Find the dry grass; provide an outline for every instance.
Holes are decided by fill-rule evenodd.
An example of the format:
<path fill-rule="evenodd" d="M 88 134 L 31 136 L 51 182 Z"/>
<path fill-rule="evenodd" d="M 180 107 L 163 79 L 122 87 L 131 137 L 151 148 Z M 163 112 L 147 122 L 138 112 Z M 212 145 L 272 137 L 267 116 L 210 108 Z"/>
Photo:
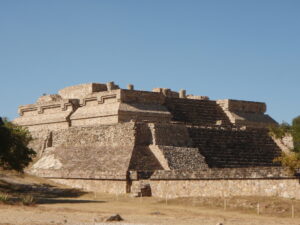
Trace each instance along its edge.
<path fill-rule="evenodd" d="M 234 211 L 251 214 L 257 214 L 269 216 L 276 217 L 292 217 L 292 209 L 293 207 L 295 217 L 300 217 L 300 202 L 299 200 L 279 198 L 277 197 L 271 197 L 251 196 L 247 197 L 241 196 L 224 198 L 208 197 L 181 198 L 168 200 L 168 204 L 178 205 L 182 205 L 215 209 L 223 210 Z M 162 204 L 166 201 L 161 201 Z"/>
<path fill-rule="evenodd" d="M 79 190 L 60 186 L 57 185 L 44 179 L 28 175 L 23 173 L 19 173 L 14 171 L 0 170 L 0 203 L 3 204 L 16 205 L 33 206 L 37 203 L 40 204 L 51 201 L 55 203 L 55 199 L 63 197 L 69 198 L 70 197 L 77 197 L 85 193 Z"/>
<path fill-rule="evenodd" d="M 0 193 L 0 202 L 6 204 L 7 204 L 10 198 L 10 196 L 6 193 Z"/>
<path fill-rule="evenodd" d="M 14 205 L 34 206 L 36 202 L 35 198 L 31 195 L 16 195 L 16 194 L 13 196 L 7 193 L 0 193 L 0 202 L 1 204 Z M 16 196 L 18 197 L 15 197 Z"/>

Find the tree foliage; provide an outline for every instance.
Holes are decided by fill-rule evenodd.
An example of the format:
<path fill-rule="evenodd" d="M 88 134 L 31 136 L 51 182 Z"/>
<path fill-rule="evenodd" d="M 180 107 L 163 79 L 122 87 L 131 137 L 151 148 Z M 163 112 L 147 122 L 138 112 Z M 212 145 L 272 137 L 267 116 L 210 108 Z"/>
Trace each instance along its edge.
<path fill-rule="evenodd" d="M 272 125 L 274 126 L 269 127 L 271 135 L 276 136 L 274 137 L 280 139 L 283 138 L 287 133 L 291 133 L 292 127 L 288 123 L 284 122 L 278 126 L 276 125 Z"/>
<path fill-rule="evenodd" d="M 300 167 L 300 116 L 297 117 L 292 120 L 292 125 L 285 123 L 280 124 L 282 125 L 270 127 L 270 133 L 277 138 L 283 138 L 285 135 L 290 134 L 292 135 L 293 139 L 294 148 L 293 149 L 292 148 L 290 153 L 285 153 L 283 152 L 281 156 L 275 159 L 274 161 L 279 162 L 285 167 L 289 169 L 290 172 L 294 173 L 298 171 L 299 171 Z"/>
<path fill-rule="evenodd" d="M 4 121 L 0 120 L 0 167 L 4 169 L 12 169 L 18 171 L 22 171 L 32 161 L 32 157 L 34 157 L 36 153 L 32 149 L 27 147 L 32 138 L 30 134 L 26 129 L 16 125 L 12 123 L 5 119 Z"/>
<path fill-rule="evenodd" d="M 274 158 L 274 162 L 280 162 L 283 167 L 287 168 L 290 174 L 294 174 L 296 172 L 300 169 L 300 154 L 296 152 L 290 152 L 288 153 L 282 152 L 281 156 L 280 156 L 275 159 Z"/>
<path fill-rule="evenodd" d="M 300 116 L 299 116 L 294 119 L 293 118 L 292 127 L 292 133 L 294 144 L 294 151 L 300 153 Z"/>

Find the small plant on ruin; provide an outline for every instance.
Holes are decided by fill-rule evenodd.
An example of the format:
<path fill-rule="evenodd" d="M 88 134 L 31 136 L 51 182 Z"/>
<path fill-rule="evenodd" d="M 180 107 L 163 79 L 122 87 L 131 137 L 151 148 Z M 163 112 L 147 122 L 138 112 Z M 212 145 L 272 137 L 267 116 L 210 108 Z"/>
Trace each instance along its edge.
<path fill-rule="evenodd" d="M 5 119 L 0 123 L 0 167 L 4 169 L 11 169 L 22 172 L 25 167 L 31 162 L 36 153 L 32 149 L 27 147 L 29 143 L 32 139 L 30 135 L 29 131 L 22 127 L 14 124 Z"/>
<path fill-rule="evenodd" d="M 22 198 L 20 199 L 22 204 L 28 206 L 34 205 L 35 204 L 35 200 L 33 196 L 31 195 L 25 195 L 20 197 Z"/>
<path fill-rule="evenodd" d="M 8 203 L 10 199 L 10 196 L 8 194 L 4 193 L 0 193 L 0 202 L 3 203 Z"/>

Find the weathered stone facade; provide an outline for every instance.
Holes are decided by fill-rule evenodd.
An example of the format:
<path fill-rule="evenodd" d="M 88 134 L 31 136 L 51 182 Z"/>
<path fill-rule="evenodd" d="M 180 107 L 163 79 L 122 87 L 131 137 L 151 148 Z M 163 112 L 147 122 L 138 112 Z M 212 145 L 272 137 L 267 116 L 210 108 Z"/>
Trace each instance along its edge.
<path fill-rule="evenodd" d="M 138 191 L 141 186 L 146 185 L 151 188 L 152 195 L 162 197 L 168 192 L 168 197 L 189 196 L 213 196 L 258 194 L 300 198 L 296 178 L 285 173 L 278 163 L 273 163 L 273 159 L 281 154 L 282 148 L 269 136 L 267 126 L 277 123 L 266 114 L 266 103 L 231 100 L 210 100 L 205 96 L 187 95 L 185 90 L 181 90 L 179 93 L 166 88 L 156 88 L 151 91 L 135 91 L 133 85 L 128 85 L 128 89 L 120 89 L 118 85 L 110 82 L 106 84 L 95 83 L 85 84 L 64 88 L 54 95 L 46 95 L 39 98 L 36 103 L 19 107 L 20 118 L 15 119 L 15 123 L 27 127 L 34 138 L 30 145 L 39 153 L 35 163 L 27 170 L 31 173 L 63 183 L 93 191 L 102 191 L 112 193 L 130 193 Z"/>

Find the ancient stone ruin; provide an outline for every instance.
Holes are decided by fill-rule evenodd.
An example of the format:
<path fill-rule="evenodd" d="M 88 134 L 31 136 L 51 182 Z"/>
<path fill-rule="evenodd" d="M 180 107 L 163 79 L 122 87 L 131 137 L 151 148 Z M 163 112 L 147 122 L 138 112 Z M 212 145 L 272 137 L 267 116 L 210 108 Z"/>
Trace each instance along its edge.
<path fill-rule="evenodd" d="M 138 196 L 152 195 L 161 197 L 200 196 L 263 195 L 300 198 L 299 181 L 294 177 L 286 173 L 273 159 L 280 155 L 282 150 L 269 135 L 267 127 L 276 123 L 266 112 L 266 103 L 235 100 L 210 100 L 205 96 L 188 95 L 184 89 L 177 92 L 167 88 L 156 88 L 151 91 L 134 90 L 133 84 L 126 89 L 122 89 L 112 81 L 106 84 L 97 83 L 83 84 L 64 88 L 56 94 L 41 96 L 35 103 L 18 107 L 20 116 L 14 122 L 28 128 L 34 138 L 30 146 L 38 153 L 38 157 L 27 171 L 33 174 L 48 178 L 57 182 L 92 191 L 115 193 L 131 193 Z"/>

